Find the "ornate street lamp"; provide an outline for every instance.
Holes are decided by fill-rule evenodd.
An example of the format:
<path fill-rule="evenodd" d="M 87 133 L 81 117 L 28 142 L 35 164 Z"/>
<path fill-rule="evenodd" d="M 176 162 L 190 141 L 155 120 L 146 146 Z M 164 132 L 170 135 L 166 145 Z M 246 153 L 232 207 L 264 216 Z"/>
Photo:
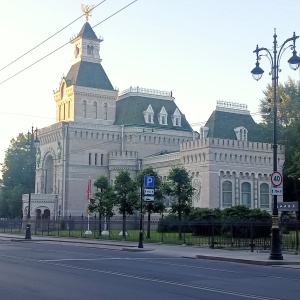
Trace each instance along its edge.
<path fill-rule="evenodd" d="M 28 201 L 28 205 L 26 231 L 25 235 L 25 239 L 31 239 L 31 216 L 30 212 L 31 208 L 31 196 L 33 180 L 33 173 L 35 172 L 36 166 L 36 161 L 35 163 L 36 155 L 36 149 L 39 145 L 40 142 L 37 135 L 38 131 L 37 127 L 34 131 L 34 127 L 32 126 L 31 130 L 31 134 L 28 130 L 28 134 L 27 141 L 25 145 L 25 146 L 29 151 L 30 156 L 29 171 L 29 180 Z"/>
<path fill-rule="evenodd" d="M 264 72 L 259 65 L 259 61 L 263 55 L 259 53 L 262 51 L 266 52 L 265 56 L 269 58 L 271 65 L 271 70 L 270 75 L 272 75 L 273 95 L 273 172 L 277 171 L 277 103 L 277 96 L 278 74 L 281 70 L 279 68 L 280 64 L 280 60 L 284 51 L 289 48 L 293 50 L 293 56 L 287 61 L 292 69 L 295 70 L 299 67 L 300 63 L 300 57 L 297 56 L 295 48 L 295 41 L 300 37 L 295 35 L 295 31 L 292 37 L 286 40 L 281 46 L 277 46 L 277 38 L 276 31 L 274 31 L 273 39 L 273 55 L 268 48 L 260 48 L 257 46 L 253 52 L 256 53 L 256 64 L 255 68 L 251 71 L 253 78 L 258 81 L 262 76 Z M 278 216 L 277 199 L 277 195 L 273 195 L 272 219 L 271 238 L 271 249 L 269 259 L 274 260 L 282 260 L 283 258 L 281 251 L 281 246 L 280 237 Z M 291 42 L 288 46 L 287 44 Z"/>
<path fill-rule="evenodd" d="M 143 176 L 141 176 L 140 189 L 140 219 L 139 230 L 140 228 L 139 235 L 139 241 L 138 248 L 143 248 Z M 142 159 L 139 159 L 139 170 L 141 173 L 142 169 Z"/>

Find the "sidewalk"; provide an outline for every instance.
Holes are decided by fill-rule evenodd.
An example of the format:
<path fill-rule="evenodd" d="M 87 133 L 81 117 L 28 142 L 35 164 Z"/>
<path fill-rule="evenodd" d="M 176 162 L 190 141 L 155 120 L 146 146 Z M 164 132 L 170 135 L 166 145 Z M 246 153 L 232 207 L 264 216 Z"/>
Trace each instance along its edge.
<path fill-rule="evenodd" d="M 124 241 L 104 240 L 97 240 L 81 238 L 63 238 L 59 237 L 37 236 L 33 235 L 31 240 L 25 240 L 24 236 L 0 233 L 0 240 L 8 240 L 16 242 L 48 242 L 73 243 L 85 247 L 92 247 L 135 252 L 140 251 L 151 251 L 156 254 L 168 256 L 210 260 L 227 261 L 239 263 L 262 265 L 283 265 L 300 270 L 300 254 L 297 255 L 292 253 L 282 253 L 283 257 L 283 260 L 269 260 L 269 251 L 258 251 L 234 250 L 212 249 L 204 247 L 172 245 L 161 244 L 143 243 L 143 248 L 138 248 L 138 243 Z"/>

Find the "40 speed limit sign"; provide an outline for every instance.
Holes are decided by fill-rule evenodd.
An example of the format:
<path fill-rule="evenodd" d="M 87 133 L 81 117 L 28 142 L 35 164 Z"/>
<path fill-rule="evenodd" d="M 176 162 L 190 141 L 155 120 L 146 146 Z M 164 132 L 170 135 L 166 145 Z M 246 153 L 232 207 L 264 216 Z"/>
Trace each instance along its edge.
<path fill-rule="evenodd" d="M 274 186 L 280 186 L 282 183 L 282 174 L 280 172 L 276 171 L 272 173 L 271 177 L 271 181 Z"/>

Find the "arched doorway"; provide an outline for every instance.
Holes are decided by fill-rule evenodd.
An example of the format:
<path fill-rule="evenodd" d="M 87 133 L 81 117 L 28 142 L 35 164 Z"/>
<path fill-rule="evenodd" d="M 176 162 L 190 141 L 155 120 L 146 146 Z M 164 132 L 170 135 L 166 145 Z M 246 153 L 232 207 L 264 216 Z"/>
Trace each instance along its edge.
<path fill-rule="evenodd" d="M 50 219 L 50 210 L 49 209 L 45 209 L 43 215 L 42 214 L 43 219 Z"/>

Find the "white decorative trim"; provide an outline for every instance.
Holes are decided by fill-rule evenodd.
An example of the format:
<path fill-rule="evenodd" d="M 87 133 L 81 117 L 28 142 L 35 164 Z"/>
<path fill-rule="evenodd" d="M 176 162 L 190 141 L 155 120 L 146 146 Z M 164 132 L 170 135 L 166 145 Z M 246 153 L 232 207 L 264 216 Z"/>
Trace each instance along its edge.
<path fill-rule="evenodd" d="M 241 114 L 245 114 L 250 115 L 250 111 L 248 111 L 248 108 L 246 104 L 243 104 L 235 102 L 230 102 L 219 100 L 217 101 L 216 110 L 219 111 L 223 111 L 228 112 Z"/>

